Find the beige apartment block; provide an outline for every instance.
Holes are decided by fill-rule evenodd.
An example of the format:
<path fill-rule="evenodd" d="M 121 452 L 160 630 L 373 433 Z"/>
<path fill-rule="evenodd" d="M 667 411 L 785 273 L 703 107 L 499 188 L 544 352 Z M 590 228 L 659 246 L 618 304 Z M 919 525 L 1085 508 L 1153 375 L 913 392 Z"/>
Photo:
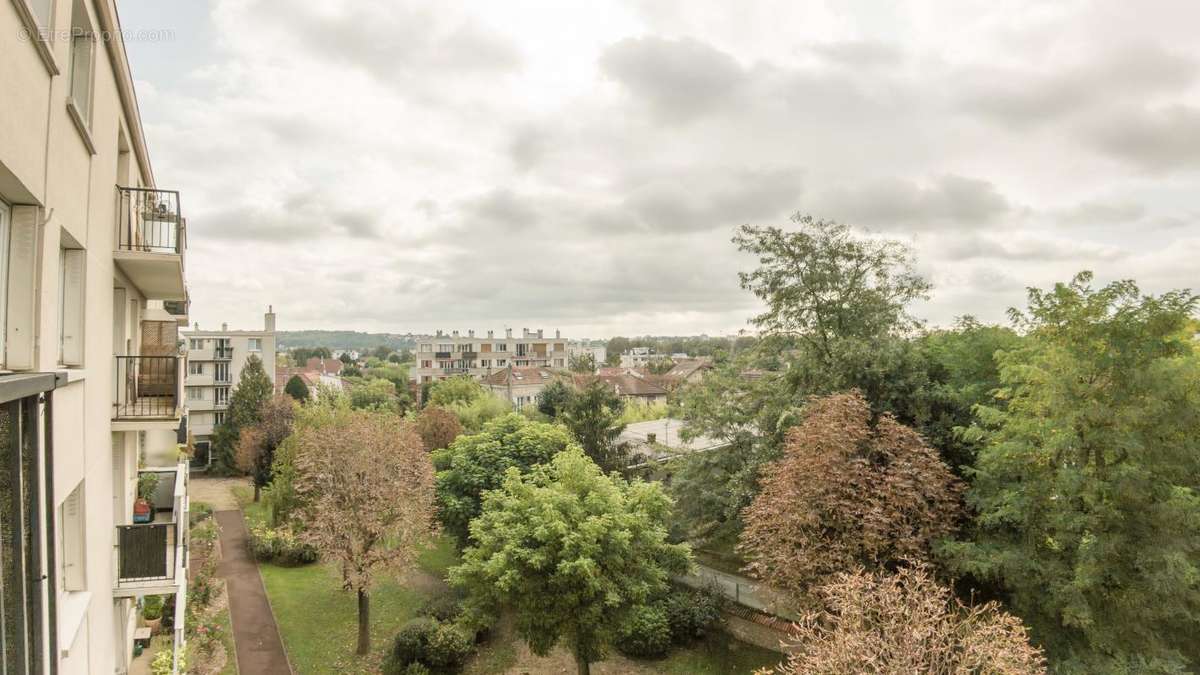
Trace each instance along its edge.
<path fill-rule="evenodd" d="M 159 189 L 152 171 L 112 0 L 11 0 L 0 4 L 0 496 L 0 575 L 2 658 L 4 674 L 59 673 L 63 675 L 125 673 L 130 663 L 138 597 L 174 594 L 180 642 L 186 601 L 187 492 L 188 464 L 178 454 L 177 441 L 186 436 L 182 384 L 186 361 L 177 341 L 178 323 L 187 321 L 186 229 L 177 192 Z M 148 472 L 160 477 L 152 499 L 152 523 L 132 523 L 138 476 Z"/>
<path fill-rule="evenodd" d="M 567 340 L 556 330 L 553 338 L 546 338 L 542 330 L 523 329 L 521 337 L 513 337 L 511 329 L 506 329 L 503 337 L 497 337 L 493 331 L 487 331 L 485 336 L 477 337 L 472 329 L 463 337 L 457 330 L 447 335 L 440 331 L 434 336 L 423 338 L 418 342 L 414 368 L 410 370 L 410 380 L 419 383 L 433 382 L 453 376 L 466 374 L 482 380 L 492 374 L 510 367 L 535 367 L 561 369 L 568 366 Z"/>
<path fill-rule="evenodd" d="M 186 341 L 188 368 L 185 383 L 185 394 L 189 411 L 189 425 L 197 449 L 195 466 L 205 466 L 209 463 L 211 438 L 215 426 L 224 422 L 230 396 L 240 377 L 243 369 L 252 355 L 260 360 L 269 379 L 274 383 L 276 372 L 276 318 L 270 306 L 264 316 L 263 330 L 229 330 L 227 324 L 222 324 L 221 330 L 201 330 L 198 324 L 192 330 L 182 333 Z"/>

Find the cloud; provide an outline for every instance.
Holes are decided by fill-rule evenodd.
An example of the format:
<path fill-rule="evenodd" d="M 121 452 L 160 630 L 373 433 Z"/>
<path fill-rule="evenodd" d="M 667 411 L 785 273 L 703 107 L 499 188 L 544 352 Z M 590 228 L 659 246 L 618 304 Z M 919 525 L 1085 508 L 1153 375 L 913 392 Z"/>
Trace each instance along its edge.
<path fill-rule="evenodd" d="M 657 37 L 626 38 L 610 46 L 600 57 L 600 66 L 603 72 L 621 84 L 637 99 L 644 102 L 658 118 L 668 122 L 684 122 L 692 120 L 731 102 L 738 90 L 746 81 L 746 74 L 732 56 L 692 38 L 674 40 Z"/>
<path fill-rule="evenodd" d="M 1200 169 L 1200 106 L 1174 105 L 1150 110 L 1128 110 L 1108 115 L 1085 133 L 1091 144 L 1101 152 L 1150 172 L 1161 172 L 1173 169 Z"/>
<path fill-rule="evenodd" d="M 1061 211 L 1058 215 L 1059 221 L 1072 225 L 1097 226 L 1129 223 L 1140 219 L 1146 214 L 1146 208 L 1141 204 L 1130 202 L 1087 201 Z"/>
<path fill-rule="evenodd" d="M 1021 231 L 1001 234 L 975 233 L 962 237 L 946 238 L 940 255 L 947 260 L 977 260 L 984 259 L 1029 262 L 1069 261 L 1080 266 L 1090 263 L 1101 262 L 1111 263 L 1124 257 L 1127 253 L 1122 247 L 1086 241 L 1075 238 L 1064 238 L 1037 232 Z"/>
<path fill-rule="evenodd" d="M 869 40 L 854 40 L 852 41 L 830 42 L 814 45 L 809 48 L 816 56 L 830 63 L 850 67 L 872 67 L 886 65 L 897 65 L 903 58 L 903 53 L 897 46 L 885 42 Z"/>
<path fill-rule="evenodd" d="M 824 217 L 855 224 L 885 228 L 930 229 L 949 225 L 961 229 L 970 229 L 992 223 L 1013 209 L 1008 200 L 988 181 L 954 175 L 946 175 L 922 185 L 906 179 L 877 180 L 857 186 L 833 188 L 817 198 L 811 208 Z"/>
<path fill-rule="evenodd" d="M 707 176 L 668 173 L 662 178 L 637 186 L 625 199 L 625 205 L 648 231 L 669 232 L 710 230 L 714 228 L 730 228 L 757 220 L 776 217 L 796 208 L 801 190 L 801 170 L 791 169 L 725 171 Z"/>

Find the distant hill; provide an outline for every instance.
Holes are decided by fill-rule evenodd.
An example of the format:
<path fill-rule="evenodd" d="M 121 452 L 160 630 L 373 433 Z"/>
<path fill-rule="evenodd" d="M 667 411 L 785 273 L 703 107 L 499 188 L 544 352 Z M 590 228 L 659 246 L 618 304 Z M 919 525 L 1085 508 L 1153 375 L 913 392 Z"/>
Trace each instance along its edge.
<path fill-rule="evenodd" d="M 415 338 L 400 334 L 372 333 L 353 331 L 319 330 L 301 330 L 299 331 L 277 331 L 277 344 L 279 349 L 289 349 L 297 347 L 327 347 L 331 349 L 339 349 L 365 351 L 384 344 L 393 350 L 414 349 L 416 344 Z"/>

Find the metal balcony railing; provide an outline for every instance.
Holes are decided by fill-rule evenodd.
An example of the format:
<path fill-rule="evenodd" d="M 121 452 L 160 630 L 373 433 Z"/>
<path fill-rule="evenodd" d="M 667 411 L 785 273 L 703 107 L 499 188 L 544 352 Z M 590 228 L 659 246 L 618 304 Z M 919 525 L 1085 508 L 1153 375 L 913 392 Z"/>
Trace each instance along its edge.
<path fill-rule="evenodd" d="M 139 587 L 143 588 L 174 584 L 186 575 L 188 548 L 188 485 L 189 481 L 188 462 L 183 459 L 174 468 L 142 469 L 138 474 L 150 473 L 159 474 L 159 482 L 151 501 L 154 521 L 149 523 L 116 525 L 116 587 L 127 591 Z"/>
<path fill-rule="evenodd" d="M 120 250 L 160 253 L 182 254 L 186 247 L 186 234 L 184 221 L 181 216 L 178 191 L 125 187 L 119 187 L 120 201 L 118 246 Z"/>
<path fill-rule="evenodd" d="M 179 408 L 179 386 L 182 380 L 179 371 L 181 360 L 176 356 L 116 356 L 115 377 L 116 386 L 113 419 L 175 417 Z"/>
<path fill-rule="evenodd" d="M 439 359 L 448 359 L 452 357 L 452 352 L 446 351 L 439 351 L 434 353 L 434 358 Z"/>
<path fill-rule="evenodd" d="M 230 360 L 233 356 L 233 347 L 219 347 L 214 349 L 214 359 L 219 360 Z"/>

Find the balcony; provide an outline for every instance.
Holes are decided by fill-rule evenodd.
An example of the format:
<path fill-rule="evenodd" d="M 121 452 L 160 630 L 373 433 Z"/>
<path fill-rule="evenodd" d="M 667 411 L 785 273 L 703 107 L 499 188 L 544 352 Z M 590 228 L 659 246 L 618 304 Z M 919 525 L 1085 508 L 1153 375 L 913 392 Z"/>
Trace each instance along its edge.
<path fill-rule="evenodd" d="M 139 471 L 139 475 L 152 472 L 160 477 L 151 501 L 153 521 L 142 524 L 126 524 L 116 526 L 114 552 L 114 595 L 118 597 L 132 597 L 146 595 L 177 593 L 187 582 L 188 532 L 188 461 L 183 459 L 173 467 L 151 468 Z"/>
<path fill-rule="evenodd" d="M 434 353 L 434 359 L 448 359 L 452 358 L 452 352 L 446 351 L 439 351 Z"/>
<path fill-rule="evenodd" d="M 118 187 L 119 200 L 117 244 L 113 261 L 147 299 L 186 301 L 187 295 L 184 278 L 184 256 L 186 249 L 186 226 L 180 212 L 178 192 L 141 188 Z"/>
<path fill-rule="evenodd" d="M 180 409 L 183 360 L 176 356 L 117 356 L 115 368 L 115 393 L 112 420 L 167 420 L 176 425 L 182 413 Z"/>
<path fill-rule="evenodd" d="M 475 360 L 478 356 L 478 352 L 468 351 L 464 351 L 459 353 L 458 358 L 465 360 Z"/>
<path fill-rule="evenodd" d="M 231 360 L 233 356 L 233 349 L 230 345 L 225 347 L 218 347 L 213 350 L 213 360 Z"/>
<path fill-rule="evenodd" d="M 190 298 L 186 296 L 184 300 L 170 300 L 164 301 L 163 305 L 166 312 L 170 315 L 176 318 L 177 323 L 181 326 L 187 326 L 189 322 Z"/>

